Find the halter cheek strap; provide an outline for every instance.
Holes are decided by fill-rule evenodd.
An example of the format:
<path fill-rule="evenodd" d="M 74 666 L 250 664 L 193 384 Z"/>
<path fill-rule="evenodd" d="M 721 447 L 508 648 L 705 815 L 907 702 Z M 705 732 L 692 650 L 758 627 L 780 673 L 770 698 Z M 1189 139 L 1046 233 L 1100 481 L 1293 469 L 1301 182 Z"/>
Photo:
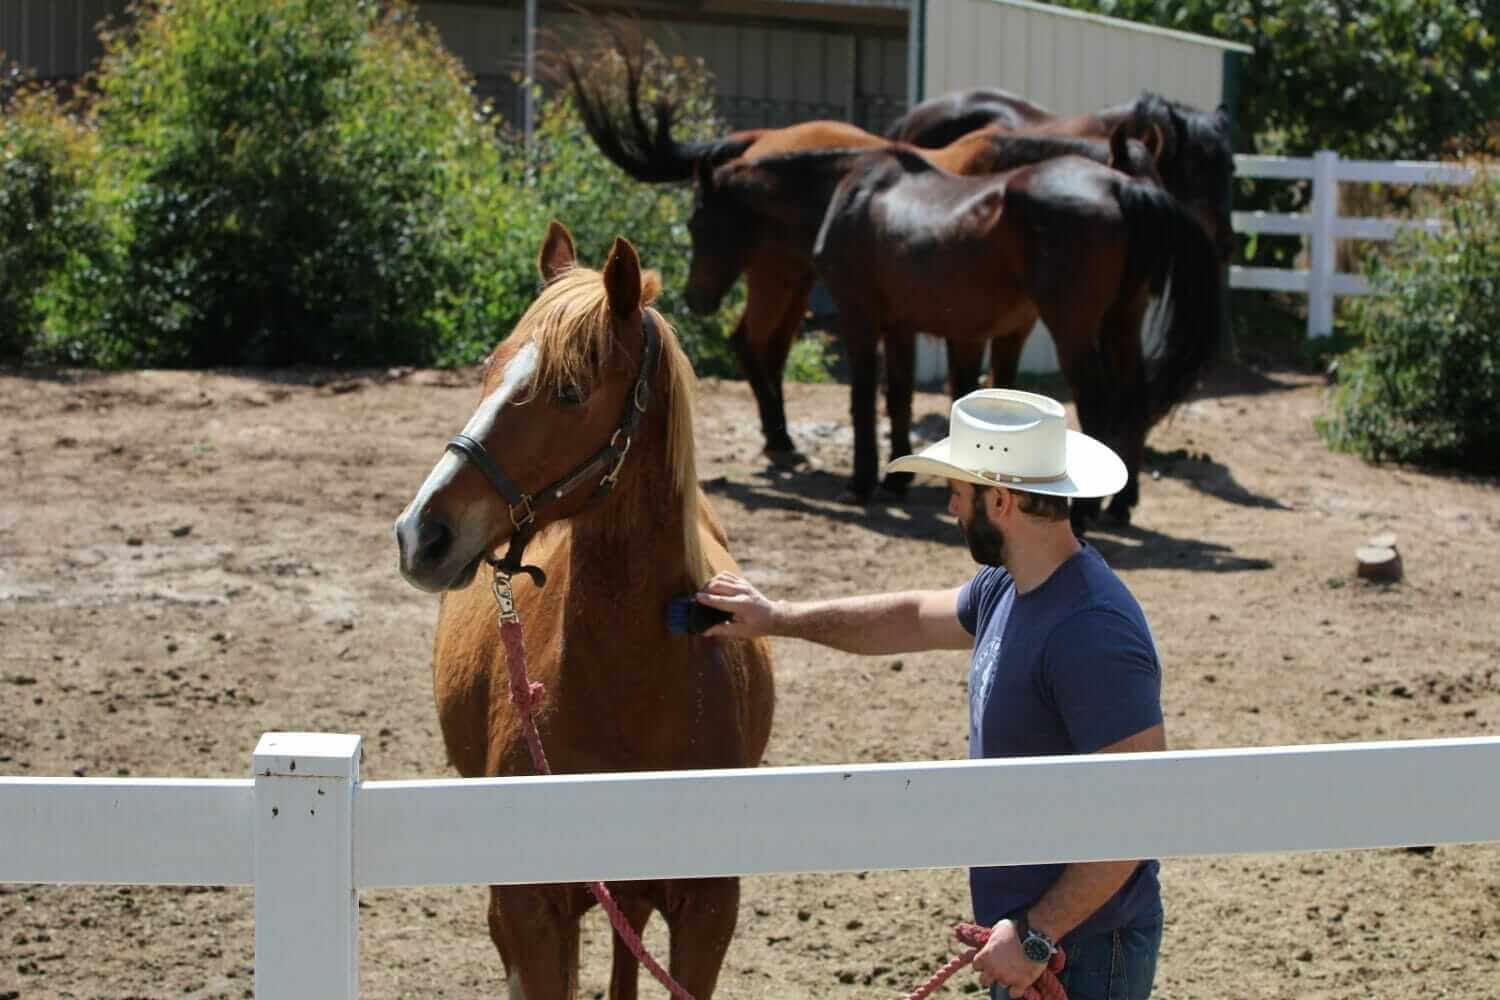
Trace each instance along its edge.
<path fill-rule="evenodd" d="M 545 576 L 539 567 L 521 564 L 522 553 L 532 537 L 537 513 L 596 477 L 600 477 L 589 507 L 602 502 L 617 483 L 639 419 L 646 411 L 650 393 L 649 380 L 660 354 L 660 337 L 651 314 L 643 310 L 642 330 L 644 343 L 640 370 L 618 426 L 608 442 L 576 469 L 533 495 L 525 492 L 503 472 L 480 441 L 461 432 L 448 440 L 447 448 L 470 460 L 507 502 L 513 531 L 506 555 L 501 559 L 486 559 L 497 571 L 512 575 L 520 571 L 530 575 L 537 586 L 545 585 Z"/>

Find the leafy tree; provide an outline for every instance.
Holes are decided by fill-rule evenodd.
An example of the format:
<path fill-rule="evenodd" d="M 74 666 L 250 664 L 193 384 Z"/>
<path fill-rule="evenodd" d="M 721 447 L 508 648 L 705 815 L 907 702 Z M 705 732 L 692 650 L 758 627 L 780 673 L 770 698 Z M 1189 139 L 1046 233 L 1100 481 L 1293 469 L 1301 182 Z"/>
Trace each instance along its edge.
<path fill-rule="evenodd" d="M 474 106 L 465 72 L 403 3 L 345 0 L 141 0 L 128 28 L 108 35 L 93 112 L 99 151 L 97 197 L 112 221 L 113 252 L 82 262 L 61 277 L 54 346 L 93 364 L 207 365 L 423 361 L 496 315 L 492 305 L 517 279 L 506 255 L 508 202 L 515 197 L 495 171 L 492 126 Z"/>
<path fill-rule="evenodd" d="M 1245 43 L 1256 50 L 1244 60 L 1238 116 L 1246 145 L 1263 154 L 1306 155 L 1317 149 L 1332 149 L 1347 157 L 1427 159 L 1470 150 L 1483 142 L 1490 122 L 1500 116 L 1500 14 L 1492 0 L 1058 0 L 1062 5 Z"/>
<path fill-rule="evenodd" d="M 14 67 L 0 79 L 0 363 L 26 360 L 40 337 L 46 305 L 44 291 L 52 275 L 73 255 L 82 253 L 98 239 L 84 188 L 85 172 L 91 153 L 90 134 L 62 110 L 52 93 L 36 87 Z"/>

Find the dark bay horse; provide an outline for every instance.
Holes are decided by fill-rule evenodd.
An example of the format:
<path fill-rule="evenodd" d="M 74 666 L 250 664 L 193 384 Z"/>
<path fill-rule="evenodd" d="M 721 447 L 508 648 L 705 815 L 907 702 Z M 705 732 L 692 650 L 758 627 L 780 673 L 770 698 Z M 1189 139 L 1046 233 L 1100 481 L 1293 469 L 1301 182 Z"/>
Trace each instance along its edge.
<path fill-rule="evenodd" d="M 842 122 L 814 121 L 783 128 L 734 133 L 710 143 L 679 142 L 671 134 L 678 111 L 669 98 L 657 97 L 648 114 L 641 105 L 641 58 L 622 45 L 626 71 L 624 107 L 617 107 L 566 52 L 558 60 L 587 129 L 603 154 L 633 178 L 650 183 L 693 180 L 696 208 L 689 225 L 694 251 L 685 298 L 694 311 L 713 312 L 742 273 L 747 283 L 746 307 L 730 340 L 758 403 L 767 456 L 776 464 L 793 464 L 801 459 L 787 430 L 781 383 L 787 355 L 802 327 L 817 275 L 811 256 L 812 244 L 830 190 L 786 191 L 785 203 L 773 203 L 783 193 L 757 186 L 755 174 L 738 171 L 730 183 L 716 185 L 713 173 L 723 167 L 806 151 L 886 148 L 888 141 Z M 1104 139 L 1011 135 L 994 126 L 964 136 L 947 148 L 925 152 L 935 163 L 956 174 L 984 174 L 1058 155 L 1081 155 L 1118 166 L 1137 176 L 1153 176 L 1163 137 L 1156 123 L 1126 119 Z M 965 342 L 950 348 L 952 391 L 958 396 L 977 386 L 983 346 Z M 1013 384 L 1025 335 L 996 338 L 991 353 L 995 385 Z"/>
<path fill-rule="evenodd" d="M 1221 109 L 1210 112 L 1145 91 L 1136 101 L 1081 115 L 1058 116 L 1003 90 L 979 89 L 945 95 L 920 103 L 886 129 L 886 138 L 924 148 L 942 148 L 971 131 L 992 126 L 1032 134 L 1104 139 L 1126 120 L 1156 126 L 1164 137 L 1156 162 L 1164 186 L 1198 216 L 1227 266 L 1234 248 L 1230 209 L 1234 168 L 1228 121 Z"/>
<path fill-rule="evenodd" d="M 496 547 L 536 534 L 525 557 L 545 573 L 545 587 L 522 585 L 516 591 L 532 678 L 546 686 L 536 723 L 555 773 L 746 767 L 760 762 L 771 729 L 774 699 L 770 649 L 764 641 L 713 640 L 669 633 L 665 614 L 669 601 L 693 593 L 716 572 L 735 569 L 723 531 L 698 486 L 694 456 L 691 367 L 664 318 L 649 306 L 661 287 L 656 272 L 644 273 L 632 244 L 617 238 L 602 273 L 577 266 L 571 236 L 554 222 L 539 255 L 545 289 L 486 363 L 481 400 L 463 432 L 496 467 L 488 471 L 467 444 L 439 461 L 396 524 L 402 575 L 418 589 L 442 592 L 433 659 L 435 701 L 449 758 L 463 777 L 535 774 L 516 710 L 507 700 L 506 657 L 496 626 L 496 603 L 481 565 Z M 594 902 L 583 885 L 491 886 L 488 928 L 505 966 L 513 999 L 560 1000 L 576 996 L 580 917 Z M 611 887 L 637 933 L 655 909 L 671 931 L 670 974 L 697 998 L 711 997 L 737 921 L 738 879 L 632 881 Z M 637 961 L 616 937 L 609 997 L 636 998 Z M 502 498 L 491 471 L 524 499 Z M 495 830 L 497 849 L 504 849 L 504 829 Z"/>
<path fill-rule="evenodd" d="M 855 450 L 853 493 L 869 492 L 876 482 L 875 344 L 885 341 L 893 456 L 909 453 L 910 379 L 898 373 L 909 364 L 918 330 L 951 340 L 981 343 L 999 331 L 1028 329 L 1040 318 L 1052 333 L 1084 430 L 1114 447 L 1126 463 L 1130 478 L 1109 509 L 1123 523 L 1138 499 L 1138 475 L 1148 428 L 1185 397 L 1214 353 L 1220 289 L 1211 241 L 1189 211 L 1160 187 L 1081 157 L 1059 157 L 986 177 L 959 177 L 940 170 L 919 154 L 899 148 L 842 156 L 833 171 L 806 155 L 757 165 L 790 187 L 812 187 L 830 172 L 840 176 L 815 245 L 814 260 L 836 304 L 851 371 Z M 1161 345 L 1155 358 L 1142 355 L 1142 323 L 1151 297 L 1165 293 Z M 1076 506 L 1074 525 L 1082 530 L 1098 503 Z"/>
<path fill-rule="evenodd" d="M 1102 138 L 1110 135 L 1128 120 L 1137 136 L 1151 130 L 1162 137 L 1156 149 L 1158 170 L 1163 186 L 1191 209 L 1209 233 L 1225 268 L 1230 264 L 1235 244 L 1230 213 L 1234 167 L 1227 120 L 1221 109 L 1211 113 L 1146 91 L 1134 102 L 1076 116 L 1060 116 L 999 88 L 983 88 L 940 95 L 919 104 L 887 128 L 886 138 L 925 148 L 939 149 L 978 129 L 996 128 L 1028 134 Z M 993 385 L 1010 385 L 1029 331 L 1006 331 L 991 341 Z M 976 377 L 985 345 L 948 342 L 950 372 L 955 380 L 968 384 Z"/>

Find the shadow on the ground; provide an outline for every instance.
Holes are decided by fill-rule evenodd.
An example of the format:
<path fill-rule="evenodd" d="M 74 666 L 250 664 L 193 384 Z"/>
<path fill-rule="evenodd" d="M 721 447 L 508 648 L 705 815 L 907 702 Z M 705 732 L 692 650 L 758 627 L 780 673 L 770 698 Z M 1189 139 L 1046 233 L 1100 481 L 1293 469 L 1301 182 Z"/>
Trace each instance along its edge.
<path fill-rule="evenodd" d="M 837 523 L 856 525 L 885 536 L 939 542 L 959 549 L 966 546 L 961 533 L 947 509 L 947 487 L 917 483 L 912 485 L 903 499 L 881 493 L 867 506 L 840 503 L 837 498 L 847 482 L 844 476 L 821 470 L 807 468 L 787 471 L 769 470 L 757 474 L 754 481 L 735 481 L 722 476 L 702 482 L 705 493 L 742 505 L 747 511 L 791 511 Z M 1236 572 L 1271 569 L 1271 561 L 1237 555 L 1227 546 L 1196 539 L 1180 537 L 1137 525 L 1118 526 L 1105 516 L 1086 535 L 1111 565 L 1121 569 L 1169 568 L 1213 572 Z"/>

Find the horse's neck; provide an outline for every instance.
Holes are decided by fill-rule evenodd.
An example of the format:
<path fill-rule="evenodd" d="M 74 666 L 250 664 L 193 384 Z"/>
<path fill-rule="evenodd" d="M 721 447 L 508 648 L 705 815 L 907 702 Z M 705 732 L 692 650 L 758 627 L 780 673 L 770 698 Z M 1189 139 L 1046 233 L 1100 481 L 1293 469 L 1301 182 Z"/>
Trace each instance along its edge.
<path fill-rule="evenodd" d="M 837 187 L 848 174 L 855 160 L 866 150 L 835 154 L 817 153 L 787 165 L 778 166 L 773 173 L 774 184 L 760 195 L 759 210 L 765 215 L 776 220 L 791 245 L 810 255 L 825 213 Z"/>
<path fill-rule="evenodd" d="M 686 532 L 698 528 L 687 524 L 683 500 L 674 486 L 666 456 L 664 424 L 641 429 L 640 437 L 625 462 L 638 464 L 620 481 L 616 495 L 598 510 L 575 520 L 571 560 L 575 585 L 617 589 L 626 586 L 634 593 L 643 589 L 666 591 L 696 584 L 697 569 L 690 566 Z"/>

